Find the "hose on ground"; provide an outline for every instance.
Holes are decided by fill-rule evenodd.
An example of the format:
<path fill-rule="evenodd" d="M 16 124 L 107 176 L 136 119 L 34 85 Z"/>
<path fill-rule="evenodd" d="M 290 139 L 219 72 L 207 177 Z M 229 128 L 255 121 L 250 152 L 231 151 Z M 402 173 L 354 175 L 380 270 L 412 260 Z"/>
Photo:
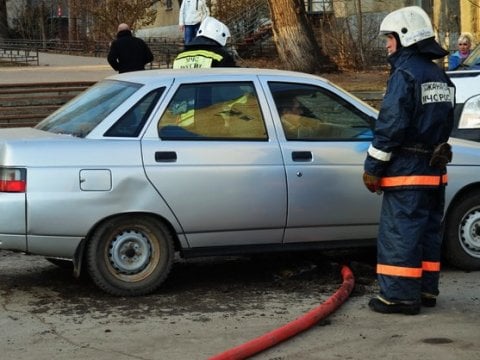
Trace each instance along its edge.
<path fill-rule="evenodd" d="M 209 358 L 209 360 L 240 360 L 245 359 L 269 348 L 309 328 L 332 313 L 346 301 L 354 288 L 355 280 L 352 272 L 348 266 L 343 265 L 341 271 L 343 282 L 340 288 L 330 297 L 323 303 L 295 320 L 282 326 L 259 337 L 225 351 Z"/>

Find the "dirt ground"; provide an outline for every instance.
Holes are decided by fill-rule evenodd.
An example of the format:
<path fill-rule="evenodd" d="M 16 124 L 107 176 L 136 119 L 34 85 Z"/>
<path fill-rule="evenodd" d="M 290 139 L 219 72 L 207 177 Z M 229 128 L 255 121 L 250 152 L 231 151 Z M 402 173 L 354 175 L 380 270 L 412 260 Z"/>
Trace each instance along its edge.
<path fill-rule="evenodd" d="M 175 305 L 169 312 L 170 315 L 181 315 L 186 312 L 208 314 L 219 310 L 238 311 L 258 309 L 258 304 L 252 307 L 259 295 L 279 292 L 309 296 L 313 293 L 328 294 L 335 292 L 342 282 L 340 271 L 342 262 L 348 261 L 357 278 L 357 285 L 352 296 L 371 294 L 375 286 L 374 263 L 374 249 L 366 249 L 362 251 L 346 252 L 339 251 L 320 253 L 278 254 L 232 257 L 177 259 L 172 272 L 157 295 L 141 297 L 142 309 L 129 306 L 128 316 L 157 316 L 162 313 L 163 308 Z M 118 306 L 132 305 L 138 302 L 138 298 L 116 298 L 105 294 L 95 287 L 87 276 L 77 279 L 73 278 L 69 268 L 63 269 L 52 264 L 40 256 L 27 256 L 7 251 L 0 251 L 0 290 L 8 292 L 8 287 L 20 292 L 29 291 L 38 286 L 54 291 L 63 304 L 55 310 L 60 314 L 72 314 L 72 309 L 78 309 L 82 315 L 85 298 L 93 297 L 89 303 L 89 308 L 107 315 L 115 311 L 111 308 Z M 46 293 L 38 296 L 29 304 L 35 307 L 35 313 L 45 313 L 52 303 L 51 294 Z M 27 269 L 15 265 L 13 273 L 9 274 L 7 264 L 11 265 L 15 262 L 23 264 Z"/>
<path fill-rule="evenodd" d="M 352 92 L 359 91 L 383 91 L 386 89 L 386 85 L 389 73 L 387 70 L 370 70 L 368 71 L 361 71 L 357 72 L 349 71 L 345 71 L 337 73 L 333 73 L 319 74 L 323 77 L 345 89 Z"/>
<path fill-rule="evenodd" d="M 387 66 L 383 68 L 375 69 L 370 69 L 362 71 L 343 70 L 331 73 L 322 73 L 318 75 L 327 79 L 339 86 L 351 92 L 360 91 L 384 91 L 386 88 L 386 84 L 389 74 L 389 70 Z M 248 67 L 273 68 L 280 68 L 277 62 L 270 59 L 251 59 L 247 60 L 244 60 L 238 65 Z"/>
<path fill-rule="evenodd" d="M 76 281 L 69 271 L 58 267 L 38 256 L 29 256 L 0 250 L 0 358 L 8 360 L 93 359 L 103 360 L 152 359 L 182 360 L 189 359 L 206 359 L 283 326 L 326 301 L 341 286 L 340 265 L 347 262 L 354 273 L 356 285 L 349 299 L 332 314 L 298 335 L 250 358 L 263 360 L 372 359 L 473 360 L 480 352 L 478 337 L 480 326 L 480 280 L 477 273 L 469 273 L 447 268 L 441 274 L 442 295 L 436 308 L 423 310 L 419 316 L 375 314 L 367 308 L 368 299 L 378 291 L 374 273 L 375 249 L 368 248 L 358 250 L 244 257 L 208 258 L 177 260 L 164 286 L 153 295 L 135 298 L 117 298 L 106 295 L 96 288 L 86 276 Z"/>

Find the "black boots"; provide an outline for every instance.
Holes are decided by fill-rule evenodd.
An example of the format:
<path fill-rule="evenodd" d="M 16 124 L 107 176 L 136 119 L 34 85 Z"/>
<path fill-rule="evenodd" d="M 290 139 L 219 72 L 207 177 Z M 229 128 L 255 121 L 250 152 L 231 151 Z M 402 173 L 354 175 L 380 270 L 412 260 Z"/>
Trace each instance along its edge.
<path fill-rule="evenodd" d="M 387 314 L 398 313 L 409 315 L 417 315 L 420 311 L 420 304 L 416 303 L 396 303 L 390 302 L 380 297 L 376 297 L 371 299 L 368 304 L 371 310 L 375 311 L 375 312 Z"/>
<path fill-rule="evenodd" d="M 436 305 L 436 298 L 435 296 L 428 293 L 422 293 L 421 296 L 421 302 L 422 306 L 427 307 L 435 307 Z"/>

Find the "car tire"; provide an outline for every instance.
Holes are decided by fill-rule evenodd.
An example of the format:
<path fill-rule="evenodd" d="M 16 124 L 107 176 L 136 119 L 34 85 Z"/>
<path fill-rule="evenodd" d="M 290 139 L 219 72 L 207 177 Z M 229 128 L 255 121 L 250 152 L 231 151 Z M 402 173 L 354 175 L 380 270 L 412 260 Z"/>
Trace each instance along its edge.
<path fill-rule="evenodd" d="M 464 195 L 459 201 L 456 201 L 453 207 L 447 216 L 444 244 L 444 253 L 445 257 L 450 264 L 465 270 L 476 270 L 480 269 L 480 191 L 475 191 Z"/>
<path fill-rule="evenodd" d="M 97 286 L 109 294 L 117 296 L 140 296 L 154 292 L 166 278 L 171 269 L 174 257 L 173 237 L 165 225 L 148 216 L 130 215 L 117 217 L 104 222 L 94 231 L 87 245 L 86 260 L 89 275 Z"/>

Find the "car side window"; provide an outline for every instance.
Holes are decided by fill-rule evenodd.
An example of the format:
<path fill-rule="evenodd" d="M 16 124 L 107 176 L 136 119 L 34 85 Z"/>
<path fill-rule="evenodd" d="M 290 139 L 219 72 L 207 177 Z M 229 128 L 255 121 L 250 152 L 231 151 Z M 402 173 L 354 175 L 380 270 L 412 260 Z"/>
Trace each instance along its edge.
<path fill-rule="evenodd" d="M 344 99 L 333 93 L 318 86 L 292 83 L 269 82 L 270 88 L 286 139 L 298 141 L 303 140 L 307 141 L 318 140 L 342 141 L 349 140 L 364 140 L 372 137 L 371 119 Z"/>
<path fill-rule="evenodd" d="M 107 137 L 137 137 L 159 99 L 165 89 L 164 87 L 152 91 L 145 96 L 123 115 L 104 135 Z"/>
<path fill-rule="evenodd" d="M 223 82 L 216 83 L 185 84 L 179 87 L 160 119 L 158 123 L 158 129 L 159 137 L 163 140 L 251 140 L 264 141 L 268 139 L 263 118 L 253 83 L 247 82 Z"/>

